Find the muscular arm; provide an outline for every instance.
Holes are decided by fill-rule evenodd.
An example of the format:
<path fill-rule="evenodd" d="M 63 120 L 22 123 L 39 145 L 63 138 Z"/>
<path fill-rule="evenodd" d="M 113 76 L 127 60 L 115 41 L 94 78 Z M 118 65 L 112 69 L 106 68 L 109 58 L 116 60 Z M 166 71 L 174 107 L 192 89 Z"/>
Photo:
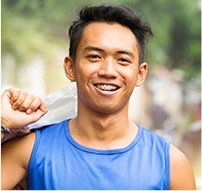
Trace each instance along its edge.
<path fill-rule="evenodd" d="M 194 190 L 196 189 L 194 177 L 192 169 L 188 160 L 184 154 L 174 146 L 172 145 L 171 144 L 170 151 L 170 167 L 171 165 L 170 174 L 171 172 L 170 190 Z"/>
<path fill-rule="evenodd" d="M 4 127 L 8 128 L 14 132 L 17 128 L 21 128 L 26 126 L 31 123 L 36 121 L 46 113 L 47 109 L 43 101 L 38 97 L 27 93 L 21 90 L 17 89 L 8 89 L 2 94 L 1 99 L 1 123 Z M 35 137 L 35 133 L 31 133 L 21 138 L 16 138 L 3 144 L 2 146 L 1 159 L 1 177 L 2 189 L 6 189 L 8 190 L 13 188 L 17 184 L 26 178 L 28 164 L 34 143 Z"/>
<path fill-rule="evenodd" d="M 24 179 L 26 178 L 27 172 L 28 164 L 33 147 L 35 139 L 35 133 L 31 133 L 31 134 L 25 136 L 21 138 L 17 138 L 5 143 L 2 146 L 1 165 L 1 188 L 3 189 L 10 190 L 20 182 Z"/>

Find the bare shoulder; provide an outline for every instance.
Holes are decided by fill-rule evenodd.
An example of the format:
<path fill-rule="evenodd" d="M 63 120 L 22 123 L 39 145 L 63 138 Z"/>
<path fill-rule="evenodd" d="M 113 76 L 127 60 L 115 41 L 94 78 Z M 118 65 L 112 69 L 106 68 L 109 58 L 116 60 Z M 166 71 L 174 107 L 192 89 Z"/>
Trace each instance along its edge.
<path fill-rule="evenodd" d="M 193 172 L 190 164 L 186 156 L 177 148 L 173 145 L 171 143 L 170 150 L 170 189 L 173 190 L 179 190 L 177 189 L 184 190 L 182 189 L 189 190 L 196 190 L 195 183 Z"/>
<path fill-rule="evenodd" d="M 2 185 L 2 189 L 11 189 L 17 184 L 24 179 L 25 179 L 27 173 L 27 169 L 32 150 L 34 145 L 35 139 L 35 133 L 31 133 L 23 137 L 14 139 L 3 144 L 1 149 L 1 167 L 2 177 L 1 175 L 2 181 L 1 179 Z"/>
<path fill-rule="evenodd" d="M 18 153 L 20 153 L 18 154 L 23 153 L 23 155 L 25 155 L 27 151 L 29 153 L 32 149 L 34 144 L 35 138 L 35 133 L 33 132 L 34 133 L 30 133 L 22 137 L 19 137 L 14 139 L 7 142 L 2 145 L 2 153 L 9 154 L 7 153 L 13 154 Z M 12 153 L 9 152 L 12 151 Z"/>

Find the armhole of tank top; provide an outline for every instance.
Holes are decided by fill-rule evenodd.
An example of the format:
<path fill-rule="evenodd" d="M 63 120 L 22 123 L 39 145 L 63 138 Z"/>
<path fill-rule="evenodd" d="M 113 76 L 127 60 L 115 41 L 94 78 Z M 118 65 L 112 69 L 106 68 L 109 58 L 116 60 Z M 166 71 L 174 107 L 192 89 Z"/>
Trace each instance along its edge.
<path fill-rule="evenodd" d="M 31 176 L 32 173 L 34 168 L 33 165 L 34 167 L 34 162 L 36 159 L 36 155 L 38 150 L 39 144 L 40 135 L 40 131 L 37 131 L 36 129 L 35 134 L 35 139 L 32 151 L 30 157 L 28 165 L 27 175 L 28 177 Z"/>
<path fill-rule="evenodd" d="M 170 145 L 171 143 L 170 142 L 166 142 L 165 146 L 166 144 L 166 154 L 165 158 L 166 172 L 166 179 L 167 181 L 166 190 L 169 190 L 170 184 Z"/>

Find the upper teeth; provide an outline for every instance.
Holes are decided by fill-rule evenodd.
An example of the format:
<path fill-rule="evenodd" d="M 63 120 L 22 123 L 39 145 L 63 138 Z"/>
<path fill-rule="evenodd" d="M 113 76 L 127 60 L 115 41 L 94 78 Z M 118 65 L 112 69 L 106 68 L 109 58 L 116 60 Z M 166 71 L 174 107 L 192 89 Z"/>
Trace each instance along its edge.
<path fill-rule="evenodd" d="M 105 91 L 108 91 L 117 89 L 117 86 L 111 85 L 97 85 L 98 88 Z"/>

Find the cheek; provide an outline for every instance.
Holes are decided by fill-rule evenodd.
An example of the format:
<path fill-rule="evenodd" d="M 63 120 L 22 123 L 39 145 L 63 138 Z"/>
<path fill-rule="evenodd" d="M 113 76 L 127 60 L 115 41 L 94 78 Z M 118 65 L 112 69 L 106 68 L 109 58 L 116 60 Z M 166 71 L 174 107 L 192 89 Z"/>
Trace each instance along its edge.
<path fill-rule="evenodd" d="M 90 63 L 83 60 L 82 60 L 77 64 L 76 71 L 78 77 L 84 77 L 85 75 L 85 79 L 87 77 L 89 77 L 95 74 L 99 71 L 100 65 L 96 63 Z"/>
<path fill-rule="evenodd" d="M 75 77 L 76 81 L 79 82 L 77 81 L 81 81 L 81 83 L 85 81 L 88 81 L 89 79 L 89 77 L 90 79 L 95 72 L 96 74 L 95 70 L 96 72 L 95 66 L 94 68 L 91 64 L 91 66 L 88 64 L 83 63 L 81 66 L 81 64 L 76 67 L 75 74 L 76 74 Z"/>
<path fill-rule="evenodd" d="M 138 73 L 138 69 L 134 67 L 125 67 L 124 69 L 123 67 L 120 71 L 120 72 L 122 76 L 127 81 L 134 82 L 135 83 L 137 79 Z"/>

